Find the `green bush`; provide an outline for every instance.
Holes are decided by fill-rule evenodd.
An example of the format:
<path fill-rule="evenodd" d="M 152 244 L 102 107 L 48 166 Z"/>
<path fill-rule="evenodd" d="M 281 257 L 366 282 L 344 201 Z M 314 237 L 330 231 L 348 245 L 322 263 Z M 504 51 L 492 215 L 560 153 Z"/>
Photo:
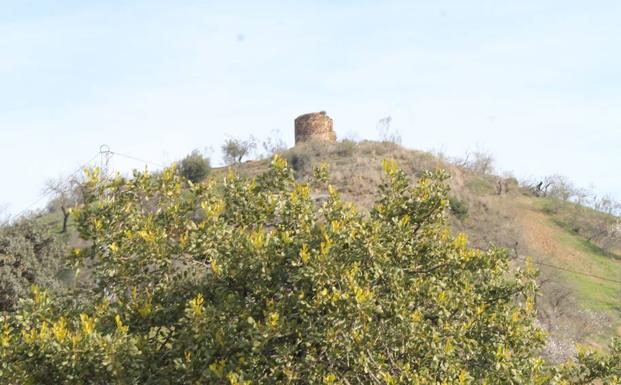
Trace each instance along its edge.
<path fill-rule="evenodd" d="M 469 208 L 467 202 L 456 197 L 449 197 L 449 205 L 451 213 L 460 220 L 465 220 L 468 216 Z"/>
<path fill-rule="evenodd" d="M 195 150 L 190 154 L 180 161 L 179 170 L 180 174 L 186 178 L 194 183 L 198 182 L 204 179 L 210 172 L 211 168 L 209 159 L 205 157 L 199 152 Z"/>
<path fill-rule="evenodd" d="M 302 173 L 306 171 L 310 170 L 311 164 L 311 157 L 306 151 L 294 149 L 287 154 L 287 162 L 296 173 Z"/>
<path fill-rule="evenodd" d="M 394 163 L 385 163 L 387 175 L 372 211 L 367 214 L 342 201 L 334 189 L 328 186 L 329 199 L 317 208 L 307 185 L 296 183 L 286 162 L 276 156 L 269 171 L 253 180 L 241 179 L 231 170 L 221 183 L 196 184 L 183 191 L 180 177 L 169 169 L 156 176 L 136 172 L 134 178 L 100 179 L 95 173 L 88 178 L 86 203 L 75 219 L 81 234 L 90 246 L 72 253 L 74 264 L 92 269 L 96 285 L 75 291 L 76 304 L 61 305 L 51 295 L 35 289 L 31 298 L 23 301 L 16 315 L 3 316 L 0 327 L 0 382 L 4 384 L 491 384 L 582 384 L 599 377 L 616 384 L 621 373 L 619 345 L 614 345 L 611 356 L 584 355 L 563 369 L 547 368 L 537 354 L 544 335 L 535 325 L 535 282 L 531 266 L 511 272 L 506 252 L 496 249 L 485 251 L 469 248 L 465 236 L 451 237 L 445 218 L 448 190 L 445 172 L 423 174 L 414 187 Z"/>
<path fill-rule="evenodd" d="M 27 296 L 32 285 L 38 285 L 55 291 L 62 286 L 56 277 L 64 257 L 64 246 L 57 237 L 46 227 L 39 225 L 32 220 L 24 220 L 20 222 L 0 227 L 0 314 L 5 311 L 13 311 L 17 303 L 18 298 Z"/>
<path fill-rule="evenodd" d="M 337 143 L 337 147 L 336 151 L 337 155 L 341 156 L 342 157 L 351 157 L 354 153 L 357 145 L 354 141 L 347 139 L 345 139 Z"/>

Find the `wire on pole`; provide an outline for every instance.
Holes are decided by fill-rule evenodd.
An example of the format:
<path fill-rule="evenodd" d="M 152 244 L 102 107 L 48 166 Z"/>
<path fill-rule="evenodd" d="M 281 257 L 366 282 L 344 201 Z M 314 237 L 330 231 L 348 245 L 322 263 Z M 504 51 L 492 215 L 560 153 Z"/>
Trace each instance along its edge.
<path fill-rule="evenodd" d="M 531 259 L 530 263 L 555 269 L 579 275 L 586 276 L 597 279 L 621 285 L 621 281 L 601 276 L 589 273 L 567 268 L 552 264 L 540 261 L 536 261 Z M 527 262 L 527 258 L 519 256 L 516 258 Z"/>
<path fill-rule="evenodd" d="M 8 222 L 15 219 L 18 219 L 25 214 L 30 211 L 32 207 L 33 207 L 39 203 L 48 196 L 54 192 L 52 190 L 48 190 L 41 194 L 40 194 L 38 198 L 16 214 L 11 215 L 10 214 L 6 220 Z M 75 176 L 85 168 L 99 156 L 99 153 L 96 154 L 86 162 L 81 165 L 72 172 L 66 179 L 69 179 Z"/>
<path fill-rule="evenodd" d="M 160 168 L 163 168 L 167 166 L 158 163 L 143 159 L 139 158 L 126 154 L 113 151 L 110 151 L 110 154 L 115 155 L 116 155 L 129 159 L 140 162 Z"/>

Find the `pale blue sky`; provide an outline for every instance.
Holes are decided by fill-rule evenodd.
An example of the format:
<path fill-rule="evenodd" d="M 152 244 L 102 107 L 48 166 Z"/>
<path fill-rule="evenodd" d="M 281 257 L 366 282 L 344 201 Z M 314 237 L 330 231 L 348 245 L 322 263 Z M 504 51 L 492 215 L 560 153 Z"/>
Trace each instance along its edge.
<path fill-rule="evenodd" d="M 0 173 L 3 183 L 0 199 L 13 214 L 31 204 L 41 192 L 45 179 L 68 173 L 93 156 L 104 142 L 113 150 L 163 164 L 178 159 L 194 149 L 218 148 L 227 135 L 267 137 L 274 128 L 284 133 L 289 144 L 293 142 L 293 119 L 298 114 L 325 109 L 333 118 L 338 136 L 353 134 L 362 139 L 377 139 L 376 122 L 389 115 L 407 147 L 426 150 L 437 149 L 454 156 L 481 146 L 495 155 L 500 170 L 510 170 L 520 177 L 562 173 L 584 188 L 593 185 L 598 192 L 621 198 L 621 4 L 617 1 L 496 0 L 384 1 L 88 1 L 0 0 Z M 125 171 L 142 164 L 115 158 L 114 166 Z"/>

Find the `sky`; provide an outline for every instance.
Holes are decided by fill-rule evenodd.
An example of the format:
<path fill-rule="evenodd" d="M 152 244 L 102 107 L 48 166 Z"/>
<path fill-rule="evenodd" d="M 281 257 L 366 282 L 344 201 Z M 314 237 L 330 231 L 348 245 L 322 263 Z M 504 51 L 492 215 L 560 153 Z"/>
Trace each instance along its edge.
<path fill-rule="evenodd" d="M 288 144 L 293 145 L 293 119 L 302 113 L 324 110 L 332 117 L 338 137 L 378 140 L 378 121 L 390 115 L 392 129 L 399 131 L 406 147 L 458 156 L 477 149 L 493 153 L 499 172 L 509 171 L 519 178 L 533 178 L 556 173 L 568 176 L 575 184 L 621 201 L 621 1 L 526 0 L 518 1 L 491 0 L 385 1 L 355 0 L 238 1 L 0 0 L 0 174 L 2 178 L 0 204 L 9 215 L 41 206 L 40 198 L 46 180 L 69 174 L 82 165 L 100 163 L 100 146 L 149 162 L 150 169 L 179 159 L 195 149 L 206 152 L 216 165 L 221 162 L 220 145 L 229 137 L 266 139 L 277 130 Z M 142 162 L 114 155 L 110 166 L 124 172 L 145 166 Z"/>

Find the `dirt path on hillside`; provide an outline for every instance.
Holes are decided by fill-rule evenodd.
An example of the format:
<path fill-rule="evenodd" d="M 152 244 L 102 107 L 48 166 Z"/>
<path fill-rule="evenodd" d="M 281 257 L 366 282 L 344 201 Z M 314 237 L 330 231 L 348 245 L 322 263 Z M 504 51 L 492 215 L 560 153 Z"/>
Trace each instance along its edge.
<path fill-rule="evenodd" d="M 570 248 L 563 245 L 556 241 L 560 229 L 555 228 L 545 214 L 535 211 L 532 208 L 522 205 L 521 215 L 518 219 L 523 230 L 529 253 L 535 258 L 541 257 L 545 259 L 551 259 L 561 262 L 571 262 L 576 258 L 575 251 Z"/>
<path fill-rule="evenodd" d="M 566 235 L 562 229 L 552 222 L 550 218 L 543 213 L 536 210 L 526 202 L 521 201 L 518 220 L 523 231 L 523 235 L 527 245 L 528 252 L 535 260 L 539 259 L 544 261 L 548 261 L 561 267 L 595 274 L 593 263 L 589 260 L 589 256 L 577 249 L 572 245 L 566 244 L 562 242 L 562 237 Z"/>
<path fill-rule="evenodd" d="M 519 213 L 516 218 L 522 229 L 523 235 L 529 255 L 536 261 L 543 261 L 564 268 L 597 275 L 602 275 L 597 265 L 592 261 L 591 256 L 576 248 L 572 245 L 563 242 L 563 237 L 567 236 L 562 228 L 558 227 L 550 218 L 543 213 L 535 209 L 529 202 L 523 200 L 519 202 Z M 615 325 L 612 330 L 619 336 L 621 336 L 621 325 Z"/>
<path fill-rule="evenodd" d="M 533 211 L 530 208 L 524 207 L 519 218 L 521 227 L 524 232 L 524 236 L 528 246 L 530 253 L 537 253 L 549 257 L 561 254 L 559 245 L 552 241 L 556 232 L 549 226 L 548 220 L 544 214 Z"/>

